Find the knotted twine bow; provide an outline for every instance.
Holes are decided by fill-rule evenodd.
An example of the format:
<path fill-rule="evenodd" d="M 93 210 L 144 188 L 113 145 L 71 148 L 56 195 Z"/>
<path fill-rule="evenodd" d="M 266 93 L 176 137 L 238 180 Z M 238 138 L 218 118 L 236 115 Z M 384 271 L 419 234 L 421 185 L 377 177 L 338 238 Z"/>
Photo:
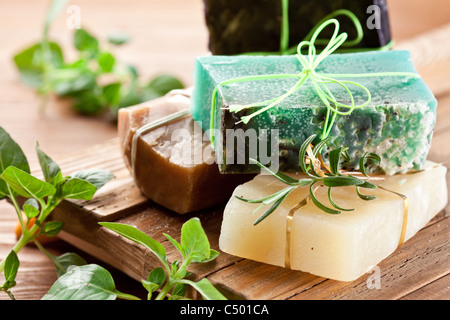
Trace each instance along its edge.
<path fill-rule="evenodd" d="M 297 82 L 285 93 L 273 99 L 263 101 L 245 105 L 230 105 L 227 109 L 231 112 L 236 113 L 249 108 L 261 107 L 260 109 L 246 116 L 242 116 L 239 122 L 246 124 L 254 117 L 273 108 L 285 99 L 300 89 L 307 80 L 310 80 L 316 93 L 327 108 L 326 117 L 321 138 L 325 139 L 329 134 L 337 115 L 349 115 L 353 110 L 367 106 L 371 100 L 371 95 L 369 90 L 363 85 L 353 81 L 335 79 L 341 78 L 381 77 L 394 76 L 417 78 L 421 77 L 416 73 L 406 72 L 388 72 L 372 73 L 350 74 L 327 74 L 315 72 L 320 63 L 339 48 L 348 39 L 348 34 L 344 32 L 339 34 L 340 22 L 333 18 L 325 21 L 315 30 L 310 40 L 305 40 L 299 43 L 296 56 L 303 70 L 297 74 L 271 74 L 246 76 L 225 80 L 218 84 L 213 90 L 211 102 L 210 128 L 212 145 L 215 146 L 215 116 L 217 95 L 220 87 L 236 83 L 254 81 L 278 79 L 297 79 Z M 334 25 L 334 31 L 332 36 L 325 48 L 318 55 L 315 44 L 321 32 L 329 25 Z M 328 87 L 329 84 L 334 84 L 340 86 L 347 93 L 350 104 L 346 104 L 338 101 Z M 367 98 L 365 102 L 359 105 L 355 104 L 353 94 L 347 85 L 351 85 L 359 87 L 367 94 Z M 307 56 L 302 55 L 302 49 L 307 46 L 308 52 Z"/>

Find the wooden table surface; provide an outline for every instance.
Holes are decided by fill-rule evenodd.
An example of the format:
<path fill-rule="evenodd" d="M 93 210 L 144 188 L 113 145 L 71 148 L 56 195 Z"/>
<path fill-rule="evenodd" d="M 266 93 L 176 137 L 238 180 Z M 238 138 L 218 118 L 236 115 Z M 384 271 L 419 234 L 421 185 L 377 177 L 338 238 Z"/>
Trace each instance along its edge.
<path fill-rule="evenodd" d="M 0 38 L 2 42 L 0 50 L 0 123 L 22 147 L 31 163 L 37 163 L 33 145 L 38 141 L 43 149 L 51 156 L 57 158 L 108 140 L 117 136 L 116 125 L 100 119 L 80 116 L 71 111 L 67 103 L 56 99 L 51 99 L 44 114 L 38 112 L 38 99 L 32 91 L 19 82 L 17 73 L 12 63 L 12 55 L 40 38 L 44 14 L 50 1 L 44 0 L 20 0 L 12 1 L 0 0 Z M 202 0 L 79 0 L 71 2 L 80 8 L 82 25 L 101 37 L 115 30 L 126 32 L 132 36 L 132 42 L 116 50 L 119 59 L 134 64 L 145 79 L 162 72 L 168 72 L 181 78 L 187 85 L 191 85 L 194 57 L 207 53 L 207 32 L 204 22 Z M 429 159 L 439 162 L 447 162 L 450 157 L 448 142 L 450 138 L 450 82 L 447 77 L 450 72 L 450 51 L 448 41 L 450 34 L 450 19 L 448 15 L 450 4 L 447 0 L 388 0 L 393 37 L 396 41 L 396 48 L 411 50 L 418 70 L 438 99 L 438 119 Z M 16 279 L 17 285 L 14 289 L 16 300 L 40 300 L 57 278 L 52 263 L 34 247 L 25 247 L 19 254 L 21 265 Z M 0 257 L 5 257 L 16 241 L 14 231 L 16 223 L 15 212 L 8 203 L 0 200 Z M 405 293 L 398 299 L 449 299 L 450 278 L 447 274 L 412 292 Z M 63 13 L 55 22 L 50 31 L 51 37 L 62 43 L 69 56 L 74 53 L 71 44 L 72 31 L 66 27 L 67 13 Z M 123 292 L 142 294 L 141 284 L 118 271 L 111 269 L 118 288 Z M 63 241 L 58 241 L 49 246 L 50 251 L 57 254 L 69 251 L 79 252 L 90 262 L 98 262 L 95 258 L 87 256 Z M 10 298 L 5 294 L 0 292 L 0 299 L 5 300 Z M 442 254 L 448 255 L 448 245 Z M 449 215 L 447 206 L 444 216 Z M 444 224 L 450 219 L 442 219 Z M 445 41 L 438 41 L 444 37 Z"/>

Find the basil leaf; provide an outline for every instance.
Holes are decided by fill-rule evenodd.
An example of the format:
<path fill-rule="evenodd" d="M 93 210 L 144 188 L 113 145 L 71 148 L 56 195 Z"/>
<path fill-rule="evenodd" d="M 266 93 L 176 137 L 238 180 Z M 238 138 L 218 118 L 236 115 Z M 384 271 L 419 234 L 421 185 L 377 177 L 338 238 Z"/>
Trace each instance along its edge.
<path fill-rule="evenodd" d="M 110 172 L 106 170 L 98 169 L 83 169 L 85 170 L 81 170 L 74 172 L 71 176 L 72 178 L 76 178 L 84 180 L 95 186 L 98 190 L 99 189 L 104 186 L 107 182 L 114 178 L 114 175 Z"/>
<path fill-rule="evenodd" d="M 46 222 L 41 229 L 42 233 L 47 236 L 49 237 L 56 236 L 62 229 L 64 225 L 63 222 L 59 221 L 48 221 L 50 222 Z"/>
<path fill-rule="evenodd" d="M 62 66 L 64 61 L 61 47 L 56 42 L 48 42 L 48 51 L 43 49 L 43 43 L 38 43 L 33 45 L 22 51 L 14 56 L 14 62 L 20 74 L 22 81 L 33 88 L 40 88 L 44 83 L 43 79 L 45 71 L 48 66 L 52 66 L 56 68 Z"/>
<path fill-rule="evenodd" d="M 116 32 L 108 35 L 108 42 L 115 45 L 121 45 L 129 41 L 130 40 L 130 36 L 126 34 L 117 32 Z"/>
<path fill-rule="evenodd" d="M 151 271 L 147 279 L 148 280 L 141 280 L 142 284 L 144 287 L 148 292 L 148 300 L 150 300 L 153 292 L 157 291 L 165 281 L 165 273 L 163 269 L 159 267 L 157 267 Z"/>
<path fill-rule="evenodd" d="M 19 260 L 15 251 L 11 249 L 11 251 L 6 258 L 5 262 L 4 273 L 5 280 L 8 282 L 13 282 L 15 279 L 19 266 Z"/>
<path fill-rule="evenodd" d="M 181 239 L 180 243 L 183 250 L 182 254 L 184 260 L 188 260 L 194 262 L 199 262 L 206 259 L 209 259 L 210 253 L 210 245 L 207 237 L 204 231 L 198 218 L 192 218 L 184 223 L 181 229 Z"/>
<path fill-rule="evenodd" d="M 210 250 L 210 255 L 208 259 L 202 260 L 201 263 L 204 263 L 212 261 L 218 257 L 220 253 L 217 251 L 213 249 Z"/>
<path fill-rule="evenodd" d="M 9 166 L 0 176 L 0 178 L 4 180 L 15 192 L 24 197 L 29 198 L 42 199 L 45 197 L 53 195 L 56 191 L 54 186 L 44 181 L 38 179 L 34 177 L 28 173 L 22 170 L 12 166 Z"/>
<path fill-rule="evenodd" d="M 164 269 L 160 268 L 162 267 L 157 267 L 151 271 L 147 279 L 149 281 L 158 285 L 158 288 L 164 283 L 165 279 L 165 274 Z"/>
<path fill-rule="evenodd" d="M 2 174 L 7 167 L 12 166 L 19 168 L 28 173 L 30 172 L 29 164 L 26 157 L 24 153 L 20 147 L 2 127 L 0 127 L 0 174 Z M 0 179 L 0 199 L 9 194 L 9 191 L 5 181 Z"/>
<path fill-rule="evenodd" d="M 23 206 L 23 210 L 27 218 L 30 219 L 36 217 L 39 213 L 39 205 L 36 199 L 32 198 L 30 198 L 26 200 Z"/>
<path fill-rule="evenodd" d="M 55 184 L 55 179 L 59 181 L 58 177 L 60 177 L 61 171 L 57 163 L 52 160 L 52 159 L 43 152 L 38 143 L 37 141 L 36 144 L 36 150 L 41 169 L 42 169 L 43 173 L 45 179 L 48 183 Z"/>
<path fill-rule="evenodd" d="M 89 52 L 93 55 L 97 53 L 99 49 L 99 41 L 92 35 L 86 30 L 82 28 L 75 30 L 74 37 L 74 44 L 75 48 L 79 51 L 85 51 Z"/>
<path fill-rule="evenodd" d="M 99 67 L 101 71 L 105 73 L 109 73 L 112 72 L 116 61 L 115 57 L 110 53 L 108 52 L 101 52 L 97 58 L 97 62 Z"/>
<path fill-rule="evenodd" d="M 87 181 L 74 177 L 76 178 L 71 178 L 65 182 L 62 186 L 61 193 L 61 198 L 68 199 L 91 200 L 97 190 L 96 186 L 92 184 Z"/>
<path fill-rule="evenodd" d="M 162 234 L 176 247 L 176 248 L 181 254 L 183 253 L 183 249 L 179 243 L 173 238 L 169 235 L 165 233 Z"/>
<path fill-rule="evenodd" d="M 183 83 L 177 78 L 171 75 L 165 74 L 156 77 L 149 82 L 148 87 L 157 92 L 162 96 L 166 94 L 172 90 L 179 89 L 183 89 L 184 87 Z"/>
<path fill-rule="evenodd" d="M 78 112 L 82 114 L 89 115 L 94 115 L 99 113 L 105 109 L 105 106 L 103 102 L 102 97 L 93 92 L 97 90 L 86 90 L 82 91 L 76 96 L 75 101 L 72 107 Z"/>
<path fill-rule="evenodd" d="M 111 275 L 107 270 L 100 266 L 95 264 L 89 264 L 91 265 L 77 266 L 59 277 L 42 299 L 43 300 L 112 300 L 116 299 L 117 295 L 114 281 Z"/>
<path fill-rule="evenodd" d="M 107 104 L 111 106 L 115 106 L 119 103 L 120 97 L 120 90 L 122 86 L 123 85 L 119 82 L 115 82 L 117 83 L 112 83 L 102 87 L 102 95 Z"/>
<path fill-rule="evenodd" d="M 182 283 L 177 283 L 173 289 L 171 296 L 176 296 L 178 300 L 178 297 L 184 297 L 184 296 L 186 293 L 187 289 L 187 285 Z"/>
<path fill-rule="evenodd" d="M 95 73 L 87 68 L 63 67 L 65 68 L 61 68 L 53 70 L 50 75 L 50 80 L 53 91 L 58 95 L 63 96 L 74 96 L 84 90 L 94 90 L 97 85 L 97 77 Z"/>
<path fill-rule="evenodd" d="M 203 279 L 197 282 L 192 281 L 183 279 L 184 280 L 179 280 L 179 282 L 184 283 L 193 287 L 202 295 L 203 299 L 210 300 L 227 300 L 225 296 L 224 296 L 205 278 L 203 278 Z"/>
<path fill-rule="evenodd" d="M 146 247 L 150 250 L 165 264 L 167 264 L 166 257 L 166 252 L 163 246 L 143 232 L 131 226 L 124 224 L 108 222 L 99 222 L 99 224 L 123 236 L 128 239 L 133 241 Z"/>
<path fill-rule="evenodd" d="M 55 263 L 54 263 L 57 273 L 58 277 L 60 277 L 68 271 L 69 271 L 75 267 L 78 266 L 86 265 L 87 263 L 82 257 L 75 253 L 68 252 L 61 255 L 55 258 Z"/>

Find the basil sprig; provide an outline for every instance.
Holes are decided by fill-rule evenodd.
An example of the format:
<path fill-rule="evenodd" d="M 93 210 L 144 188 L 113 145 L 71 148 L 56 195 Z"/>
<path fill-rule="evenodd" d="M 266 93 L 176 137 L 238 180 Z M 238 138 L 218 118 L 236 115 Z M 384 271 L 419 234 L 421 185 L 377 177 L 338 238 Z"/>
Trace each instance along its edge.
<path fill-rule="evenodd" d="M 96 115 L 104 113 L 108 113 L 116 118 L 118 109 L 136 104 L 162 96 L 172 90 L 185 88 L 183 84 L 178 78 L 168 74 L 163 74 L 156 76 L 149 82 L 141 82 L 137 69 L 133 65 L 120 64 L 112 49 L 128 42 L 130 37 L 118 33 L 109 35 L 105 44 L 84 28 L 76 29 L 73 35 L 73 45 L 79 55 L 72 61 L 66 61 L 61 44 L 49 40 L 48 32 L 51 24 L 67 3 L 67 0 L 54 0 L 50 7 L 45 21 L 42 39 L 14 55 L 14 62 L 22 81 L 36 90 L 42 99 L 42 108 L 44 108 L 48 99 L 51 94 L 66 98 L 71 99 L 73 108 L 80 113 L 88 115 Z"/>
<path fill-rule="evenodd" d="M 98 170 L 94 169 L 75 172 L 70 176 L 63 176 L 60 167 L 41 148 L 36 142 L 36 152 L 44 178 L 43 180 L 31 175 L 27 158 L 20 147 L 2 127 L 0 127 L 0 199 L 7 198 L 14 206 L 22 230 L 22 234 L 8 256 L 0 262 L 0 273 L 4 272 L 6 281 L 0 288 L 0 290 L 8 293 L 12 299 L 14 297 L 11 290 L 15 285 L 15 277 L 20 264 L 17 254 L 27 243 L 34 242 L 41 251 L 49 257 L 54 264 L 58 274 L 63 274 L 69 265 L 80 265 L 84 260 L 73 252 L 57 257 L 53 256 L 39 243 L 38 238 L 41 234 L 50 237 L 57 235 L 63 228 L 63 223 L 59 221 L 47 221 L 50 214 L 63 200 L 68 199 L 91 200 L 97 190 L 114 177 L 112 173 L 105 170 Z M 24 198 L 24 204 L 20 207 L 18 197 Z"/>
<path fill-rule="evenodd" d="M 299 187 L 309 186 L 309 196 L 314 205 L 323 211 L 332 214 L 338 214 L 342 211 L 353 211 L 354 209 L 344 208 L 340 207 L 332 198 L 332 188 L 350 186 L 355 186 L 357 195 L 362 199 L 367 201 L 376 199 L 375 195 L 365 195 L 360 192 L 360 188 L 373 189 L 378 189 L 377 185 L 349 174 L 342 174 L 339 169 L 340 163 L 342 158 L 349 158 L 347 148 L 342 147 L 329 151 L 329 166 L 325 173 L 320 174 L 313 164 L 307 162 L 307 158 L 311 163 L 312 159 L 308 154 L 308 149 L 317 135 L 310 135 L 301 146 L 299 153 L 299 159 L 300 165 L 307 178 L 299 179 L 295 179 L 279 171 L 276 173 L 256 160 L 252 159 L 258 166 L 288 186 L 285 188 L 273 194 L 259 199 L 253 200 L 237 196 L 236 198 L 248 203 L 258 203 L 261 205 L 255 209 L 255 213 L 264 206 L 271 205 L 254 223 L 255 226 L 262 221 L 275 211 L 288 196 L 294 190 Z M 368 177 L 365 167 L 368 160 L 378 163 L 381 161 L 380 157 L 373 153 L 368 152 L 361 157 L 359 164 L 361 173 L 365 176 Z M 328 187 L 328 197 L 331 207 L 320 202 L 314 194 L 315 186 L 320 185 Z M 313 157 L 317 156 L 329 140 L 328 138 L 321 141 L 311 149 Z"/>
<path fill-rule="evenodd" d="M 147 299 L 161 300 L 165 299 L 172 300 L 185 300 L 189 298 L 185 297 L 187 286 L 191 286 L 200 293 L 203 298 L 209 300 L 227 300 L 206 278 L 196 281 L 188 279 L 189 273 L 186 269 L 193 263 L 204 263 L 214 260 L 220 253 L 210 248 L 210 244 L 198 218 L 192 218 L 184 223 L 181 229 L 181 241 L 179 242 L 167 234 L 163 234 L 180 253 L 182 260 L 169 263 L 165 248 L 158 242 L 133 226 L 119 223 L 107 222 L 99 222 L 102 226 L 150 250 L 159 260 L 163 267 L 157 267 L 150 272 L 147 278 L 142 280 L 142 284 L 147 292 Z M 74 268 L 60 277 L 43 298 L 43 300 L 107 300 L 119 298 L 125 300 L 141 300 L 138 297 L 118 291 L 110 273 L 100 265 L 91 264 Z"/>

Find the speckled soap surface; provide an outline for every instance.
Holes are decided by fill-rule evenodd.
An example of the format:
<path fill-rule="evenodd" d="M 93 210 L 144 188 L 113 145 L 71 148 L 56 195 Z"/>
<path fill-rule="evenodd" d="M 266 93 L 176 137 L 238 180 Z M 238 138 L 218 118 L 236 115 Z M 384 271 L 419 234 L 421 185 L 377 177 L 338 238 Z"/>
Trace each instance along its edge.
<path fill-rule="evenodd" d="M 387 175 L 421 168 L 426 160 L 431 141 L 436 118 L 437 101 L 422 79 L 402 76 L 374 76 L 348 79 L 368 87 L 372 97 L 369 105 L 363 108 L 354 110 L 349 116 L 338 116 L 330 133 L 331 139 L 328 146 L 334 148 L 343 146 L 348 148 L 350 159 L 343 166 L 349 169 L 358 169 L 359 158 L 366 152 L 375 152 L 382 157 L 381 167 Z M 272 99 L 283 94 L 295 84 L 296 79 L 277 79 L 260 81 L 242 82 L 220 87 L 215 114 L 215 128 L 221 132 L 223 144 L 226 143 L 225 129 L 278 129 L 280 142 L 279 149 L 280 171 L 298 171 L 298 151 L 300 146 L 307 137 L 314 133 L 320 136 L 324 123 L 326 108 L 308 81 L 297 91 L 275 107 L 255 117 L 247 124 L 237 124 L 241 115 L 253 113 L 258 108 L 251 108 L 235 114 L 226 109 L 228 105 L 243 105 Z M 191 112 L 194 119 L 199 122 L 204 130 L 210 129 L 211 99 L 214 88 L 222 81 L 249 75 L 280 74 L 298 74 L 301 70 L 301 66 L 295 56 L 206 56 L 197 58 L 195 65 L 195 85 L 191 103 Z M 410 52 L 405 51 L 388 51 L 329 55 L 317 68 L 315 72 L 330 74 L 353 74 L 391 72 L 416 72 L 411 60 Z M 222 172 L 255 172 L 255 167 L 251 165 L 229 165 L 225 163 L 219 166 Z M 349 86 L 353 94 L 356 105 L 364 103 L 368 95 L 361 89 L 355 86 Z M 350 104 L 348 95 L 336 86 L 329 86 L 337 100 L 346 104 Z M 346 80 L 342 76 L 338 80 Z"/>

